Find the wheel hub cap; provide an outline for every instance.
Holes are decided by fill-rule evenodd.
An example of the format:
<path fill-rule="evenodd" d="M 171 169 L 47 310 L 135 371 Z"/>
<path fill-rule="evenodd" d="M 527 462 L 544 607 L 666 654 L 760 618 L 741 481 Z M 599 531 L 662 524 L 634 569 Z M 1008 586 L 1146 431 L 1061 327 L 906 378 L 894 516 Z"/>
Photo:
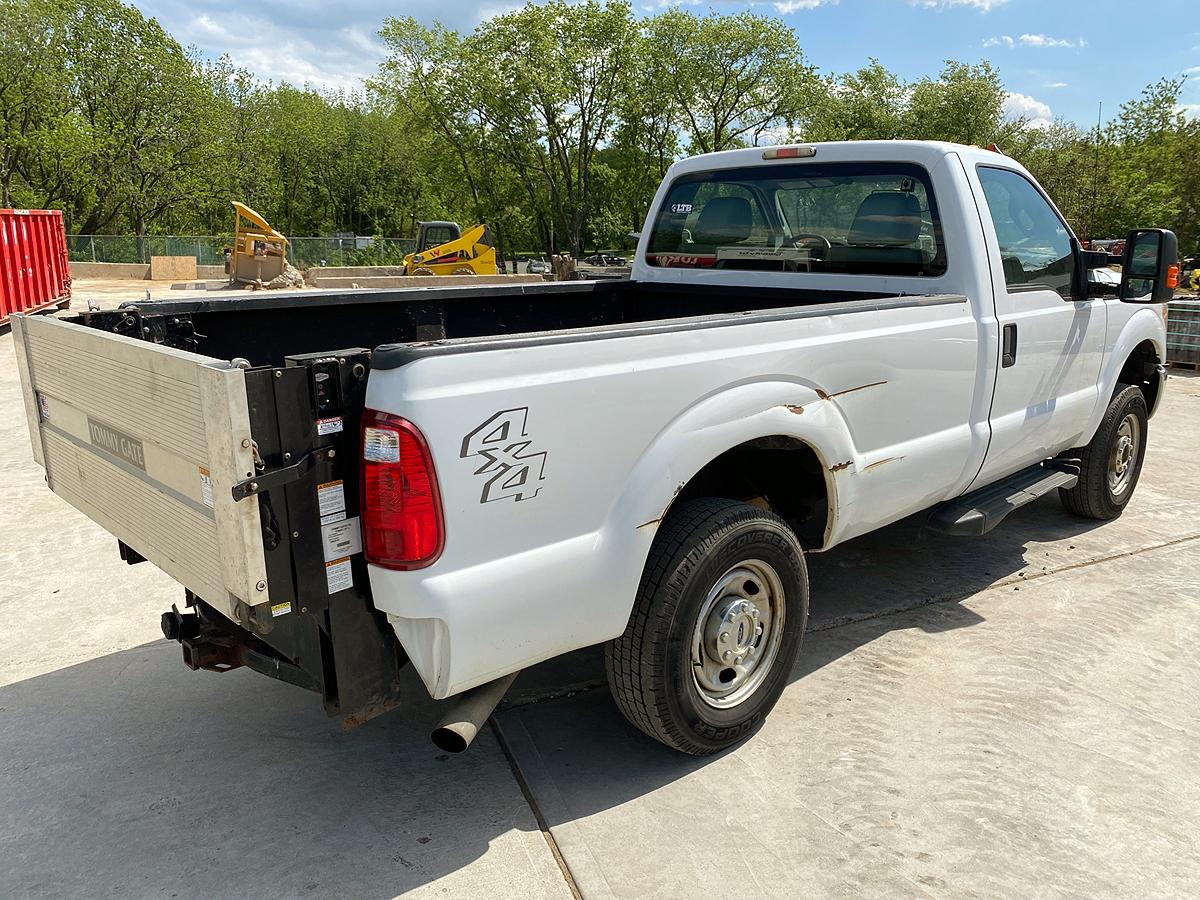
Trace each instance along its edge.
<path fill-rule="evenodd" d="M 1128 489 L 1131 482 L 1139 449 L 1141 425 L 1137 417 L 1131 414 L 1125 417 L 1118 428 L 1109 461 L 1107 475 L 1109 489 L 1114 496 L 1120 496 Z"/>
<path fill-rule="evenodd" d="M 776 658 L 782 638 L 785 605 L 782 582 L 774 568 L 761 560 L 747 560 L 732 567 L 716 580 L 701 607 L 694 629 L 691 652 L 691 663 L 695 686 L 706 704 L 720 708 L 734 707 L 755 691 L 765 678 Z"/>
<path fill-rule="evenodd" d="M 714 606 L 706 627 L 706 650 L 711 658 L 724 662 L 742 661 L 753 648 L 761 629 L 759 622 L 762 614 L 754 604 L 743 598 L 739 598 Z"/>

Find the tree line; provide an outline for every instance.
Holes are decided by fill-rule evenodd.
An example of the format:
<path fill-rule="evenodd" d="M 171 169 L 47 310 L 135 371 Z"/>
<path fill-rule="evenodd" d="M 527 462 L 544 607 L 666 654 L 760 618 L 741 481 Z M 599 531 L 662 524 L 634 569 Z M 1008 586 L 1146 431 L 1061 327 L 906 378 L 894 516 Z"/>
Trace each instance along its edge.
<path fill-rule="evenodd" d="M 1173 227 L 1187 252 L 1195 250 L 1200 202 L 1200 124 L 1179 110 L 1183 79 L 1163 79 L 1126 104 L 1105 127 L 1085 130 L 1069 122 L 1033 123 L 1004 116 L 1005 87 L 991 64 L 947 61 L 938 73 L 907 82 L 872 59 L 855 73 L 821 73 L 808 62 L 794 32 L 780 20 L 747 12 L 729 15 L 673 9 L 639 19 L 625 0 L 552 0 L 493 17 L 468 32 L 391 17 L 379 29 L 388 57 L 360 90 L 335 92 L 263 82 L 227 58 L 209 60 L 174 40 L 156 21 L 115 0 L 0 0 L 0 207 L 62 208 L 71 234 L 222 234 L 232 229 L 231 198 L 245 201 L 288 235 L 348 233 L 411 237 L 418 219 L 489 223 L 503 251 L 612 249 L 640 227 L 655 189 L 670 163 L 684 155 L 783 141 L 911 138 L 998 145 L 1036 173 L 1081 236 L 1115 237 L 1140 224 Z"/>

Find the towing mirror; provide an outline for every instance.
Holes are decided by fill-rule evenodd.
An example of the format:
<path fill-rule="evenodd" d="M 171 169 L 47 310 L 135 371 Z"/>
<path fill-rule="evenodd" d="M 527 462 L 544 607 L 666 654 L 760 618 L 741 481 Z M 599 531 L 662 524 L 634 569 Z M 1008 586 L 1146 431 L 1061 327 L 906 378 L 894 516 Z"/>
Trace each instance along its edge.
<path fill-rule="evenodd" d="M 1120 260 L 1105 252 L 1078 249 L 1077 254 L 1077 285 L 1081 286 L 1072 293 L 1072 299 L 1081 300 L 1098 297 L 1113 297 L 1117 295 L 1119 286 L 1119 275 L 1108 266 Z"/>
<path fill-rule="evenodd" d="M 1170 300 L 1178 284 L 1179 276 L 1177 238 L 1172 231 L 1164 229 L 1138 229 L 1128 233 L 1123 257 L 1119 299 L 1125 302 L 1140 303 L 1162 303 Z"/>

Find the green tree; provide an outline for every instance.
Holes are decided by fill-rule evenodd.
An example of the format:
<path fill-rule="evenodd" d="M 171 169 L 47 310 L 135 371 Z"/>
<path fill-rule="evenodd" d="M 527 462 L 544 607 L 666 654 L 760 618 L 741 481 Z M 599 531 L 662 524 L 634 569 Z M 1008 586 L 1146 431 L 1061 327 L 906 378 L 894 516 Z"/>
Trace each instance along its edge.
<path fill-rule="evenodd" d="M 987 61 L 974 65 L 948 60 L 937 78 L 924 78 L 913 85 L 901 127 L 906 138 L 922 140 L 939 140 L 983 146 L 993 142 L 1002 143 L 1005 138 L 1021 128 L 1020 123 L 1005 123 L 1003 113 L 1006 95 L 998 74 Z"/>
<path fill-rule="evenodd" d="M 808 112 L 809 122 L 803 133 L 809 141 L 874 139 L 883 140 L 905 137 L 905 118 L 908 106 L 909 90 L 896 75 L 885 68 L 875 58 L 857 72 L 823 79 Z"/>
<path fill-rule="evenodd" d="M 756 143 L 773 130 L 790 128 L 802 120 L 816 82 L 813 70 L 807 65 L 794 32 L 781 20 L 746 12 L 729 16 L 712 13 L 701 17 L 680 9 L 671 9 L 646 22 L 648 48 L 643 58 L 655 84 L 662 85 L 683 125 L 690 153 L 713 152 Z"/>
<path fill-rule="evenodd" d="M 67 71 L 63 64 L 63 51 L 69 16 L 65 4 L 51 0 L 0 0 L 0 208 L 14 205 L 14 187 L 23 187 L 22 200 L 33 206 L 49 205 L 60 198 L 69 172 L 68 162 L 77 162 L 81 144 L 78 125 L 71 115 Z"/>

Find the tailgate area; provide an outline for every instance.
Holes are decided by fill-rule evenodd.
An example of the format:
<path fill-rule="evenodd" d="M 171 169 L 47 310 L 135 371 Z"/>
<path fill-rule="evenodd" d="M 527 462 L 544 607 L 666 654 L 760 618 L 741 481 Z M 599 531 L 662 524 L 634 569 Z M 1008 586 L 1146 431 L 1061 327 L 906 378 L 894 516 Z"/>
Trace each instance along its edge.
<path fill-rule="evenodd" d="M 220 360 L 166 344 L 174 333 L 194 334 L 188 315 L 132 309 L 81 315 L 77 320 L 19 317 L 14 320 L 17 358 L 34 456 L 43 466 L 50 489 L 116 537 L 127 562 L 150 561 L 185 586 L 186 613 L 174 608 L 163 615 L 164 635 L 181 643 L 188 667 L 221 671 L 244 666 L 321 694 L 327 712 L 352 725 L 389 709 L 400 699 L 399 670 L 407 661 L 386 618 L 374 609 L 361 548 L 357 489 L 359 422 L 372 353 L 364 348 L 284 356 L 282 365 L 251 366 L 245 359 Z"/>
<path fill-rule="evenodd" d="M 231 618 L 238 618 L 238 603 L 251 607 L 273 602 L 263 552 L 258 505 L 233 500 L 232 486 L 255 473 L 244 372 L 226 362 L 53 318 L 17 317 L 13 325 L 33 453 L 45 469 L 50 488 L 145 559 L 151 561 Z"/>

